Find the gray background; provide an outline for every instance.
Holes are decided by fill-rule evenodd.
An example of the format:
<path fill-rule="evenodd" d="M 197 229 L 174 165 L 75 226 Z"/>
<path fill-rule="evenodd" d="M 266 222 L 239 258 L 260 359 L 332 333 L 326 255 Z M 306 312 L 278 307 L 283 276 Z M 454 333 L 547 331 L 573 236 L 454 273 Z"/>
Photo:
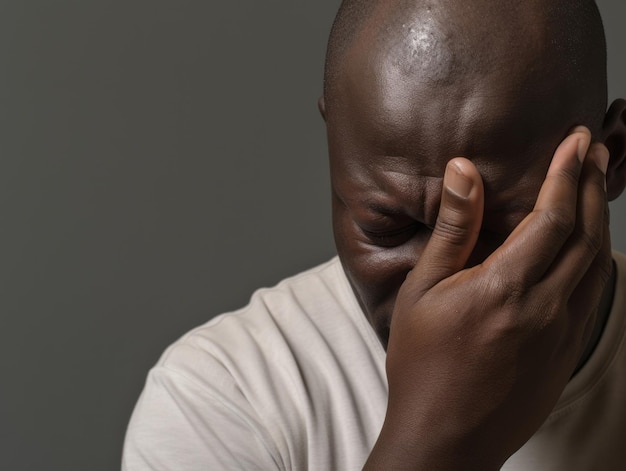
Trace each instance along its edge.
<path fill-rule="evenodd" d="M 329 258 L 333 254 L 324 130 L 315 105 L 321 86 L 325 42 L 338 1 L 269 0 L 209 1 L 105 1 L 36 0 L 0 2 L 0 307 L 2 318 L 0 330 L 0 470 L 117 470 L 125 427 L 148 370 L 165 347 L 183 333 L 219 312 L 242 306 L 255 288 L 273 284 L 283 277 Z M 626 69 L 620 58 L 624 56 L 626 5 L 621 1 L 600 1 L 610 42 L 610 97 L 626 96 Z M 626 251 L 625 203 L 613 204 L 614 246 Z"/>

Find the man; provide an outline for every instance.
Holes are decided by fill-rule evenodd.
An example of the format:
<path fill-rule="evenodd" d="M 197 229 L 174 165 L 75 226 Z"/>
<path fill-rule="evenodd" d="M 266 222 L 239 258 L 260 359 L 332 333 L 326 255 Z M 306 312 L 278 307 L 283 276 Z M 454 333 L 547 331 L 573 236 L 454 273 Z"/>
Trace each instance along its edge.
<path fill-rule="evenodd" d="M 626 462 L 626 256 L 610 251 L 607 201 L 620 195 L 626 183 L 626 102 L 618 100 L 606 111 L 605 47 L 600 16 L 591 0 L 457 1 L 344 0 L 330 36 L 321 112 L 327 125 L 333 196 L 333 224 L 339 258 L 255 294 L 247 308 L 217 318 L 191 332 L 168 349 L 150 375 L 130 423 L 125 446 L 124 469 L 473 469 L 556 470 L 623 469 Z"/>

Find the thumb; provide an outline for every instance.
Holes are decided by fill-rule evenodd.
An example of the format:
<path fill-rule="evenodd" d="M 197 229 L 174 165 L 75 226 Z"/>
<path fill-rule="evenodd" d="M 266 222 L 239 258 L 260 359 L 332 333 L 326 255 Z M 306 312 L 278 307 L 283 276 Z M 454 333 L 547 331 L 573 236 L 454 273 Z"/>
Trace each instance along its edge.
<path fill-rule="evenodd" d="M 446 278 L 451 276 L 464 268 L 474 248 L 482 225 L 484 198 L 484 193 L 482 179 L 474 164 L 465 158 L 456 158 L 448 162 L 443 181 L 442 197 L 437 220 L 430 239 L 415 267 L 409 274 L 407 278 L 408 283 L 415 283 L 418 292 L 424 292 Z"/>

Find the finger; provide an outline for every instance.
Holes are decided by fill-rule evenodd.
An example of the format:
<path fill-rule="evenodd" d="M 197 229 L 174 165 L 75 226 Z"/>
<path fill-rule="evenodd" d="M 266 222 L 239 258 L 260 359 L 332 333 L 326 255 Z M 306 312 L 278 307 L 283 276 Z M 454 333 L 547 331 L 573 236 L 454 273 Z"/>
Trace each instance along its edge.
<path fill-rule="evenodd" d="M 504 244 L 485 261 L 485 266 L 507 267 L 515 267 L 515 270 L 506 270 L 508 281 L 521 287 L 533 285 L 543 277 L 575 228 L 578 193 L 578 185 L 583 161 L 590 144 L 591 134 L 586 127 L 578 127 L 566 137 L 556 150 L 533 210 L 516 228 L 507 239 Z"/>
<path fill-rule="evenodd" d="M 611 279 L 613 267 L 608 219 L 604 225 L 603 242 L 602 248 L 595 258 L 589 269 L 585 273 L 581 281 L 573 292 L 568 303 L 568 308 L 571 334 L 569 336 L 573 341 L 573 347 L 578 347 L 574 352 L 574 356 L 578 359 L 586 347 L 592 336 L 596 325 L 596 321 L 600 313 L 597 308 L 608 309 L 611 304 L 612 286 L 607 286 Z M 607 293 L 609 298 L 605 299 Z"/>
<path fill-rule="evenodd" d="M 568 243 L 567 250 L 563 251 L 561 263 L 555 265 L 553 271 L 554 279 L 557 283 L 556 289 L 566 290 L 570 295 L 568 302 L 569 321 L 571 333 L 573 352 L 577 360 L 586 347 L 594 331 L 599 306 L 603 309 L 608 309 L 611 302 L 603 297 L 612 292 L 608 284 L 612 276 L 613 266 L 610 237 L 608 201 L 606 195 L 606 171 L 610 154 L 603 144 L 593 144 L 583 176 L 586 183 L 581 188 L 581 201 L 576 232 Z M 589 269 L 571 269 L 571 264 L 576 261 L 581 268 L 587 263 L 590 256 L 592 260 L 588 263 Z M 572 271 L 577 275 L 572 277 Z"/>
<path fill-rule="evenodd" d="M 566 293 L 568 298 L 574 292 L 594 261 L 597 265 L 597 254 L 606 244 L 605 235 L 608 225 L 608 204 L 606 194 L 606 180 L 605 176 L 609 158 L 609 150 L 602 144 L 593 144 L 590 149 L 587 160 L 585 161 L 579 187 L 576 220 L 574 231 L 556 258 L 545 278 L 548 283 L 552 284 L 554 289 Z"/>
<path fill-rule="evenodd" d="M 465 265 L 476 243 L 480 230 L 483 216 L 484 194 L 482 179 L 477 169 L 469 160 L 462 158 L 457 158 L 450 161 L 446 168 L 443 183 L 442 198 L 436 223 L 431 236 L 416 266 L 407 277 L 408 283 L 413 283 L 418 292 L 424 292 L 442 280 L 461 270 Z"/>

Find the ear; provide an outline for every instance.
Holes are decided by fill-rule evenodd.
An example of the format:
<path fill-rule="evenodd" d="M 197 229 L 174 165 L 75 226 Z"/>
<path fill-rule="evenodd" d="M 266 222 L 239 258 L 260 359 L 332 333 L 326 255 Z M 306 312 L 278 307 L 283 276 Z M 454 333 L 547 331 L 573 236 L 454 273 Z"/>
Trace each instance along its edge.
<path fill-rule="evenodd" d="M 610 159 L 607 171 L 607 190 L 609 202 L 615 199 L 623 192 L 626 185 L 626 100 L 618 99 L 612 103 L 605 117 L 602 132 L 602 138 L 610 153 Z"/>
<path fill-rule="evenodd" d="M 326 109 L 324 96 L 323 95 L 319 97 L 318 102 L 318 108 L 321 115 L 324 121 L 326 121 Z"/>

